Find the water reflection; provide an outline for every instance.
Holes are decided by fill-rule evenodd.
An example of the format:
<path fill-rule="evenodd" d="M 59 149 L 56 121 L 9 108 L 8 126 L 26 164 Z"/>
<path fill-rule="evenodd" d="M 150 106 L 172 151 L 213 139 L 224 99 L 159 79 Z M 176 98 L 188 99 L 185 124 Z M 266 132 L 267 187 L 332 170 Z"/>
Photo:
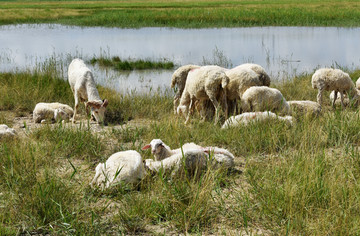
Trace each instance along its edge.
<path fill-rule="evenodd" d="M 360 46 L 358 42 L 360 35 L 360 28 L 288 27 L 223 28 L 217 29 L 183 29 L 161 28 L 124 29 L 116 28 L 88 27 L 87 28 L 43 24 L 39 25 L 13 25 L 0 27 L 0 71 L 7 71 L 18 69 L 31 68 L 51 57 L 55 57 L 64 63 L 64 76 L 66 77 L 67 65 L 73 56 L 80 57 L 86 60 L 94 56 L 118 56 L 123 58 L 160 60 L 166 58 L 179 65 L 190 64 L 201 64 L 214 56 L 214 49 L 219 50 L 234 66 L 248 62 L 253 62 L 261 65 L 266 68 L 273 80 L 280 80 L 304 72 L 312 72 L 316 67 L 338 64 L 352 69 L 358 67 L 360 63 Z M 101 84 L 114 87 L 119 91 L 131 90 L 146 91 L 148 87 L 169 86 L 172 71 L 157 71 L 133 72 L 125 74 L 112 71 L 105 72 L 94 67 L 95 76 Z"/>

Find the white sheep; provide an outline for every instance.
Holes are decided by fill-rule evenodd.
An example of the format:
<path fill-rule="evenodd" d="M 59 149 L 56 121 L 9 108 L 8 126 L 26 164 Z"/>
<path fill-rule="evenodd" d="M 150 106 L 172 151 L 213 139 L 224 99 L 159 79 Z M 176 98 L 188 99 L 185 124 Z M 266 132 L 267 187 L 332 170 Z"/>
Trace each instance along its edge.
<path fill-rule="evenodd" d="M 266 86 L 254 86 L 247 89 L 244 93 L 241 99 L 241 104 L 243 112 L 260 111 L 266 111 L 279 112 L 283 114 L 290 114 L 290 109 L 289 105 L 279 90 L 274 88 L 270 88 Z"/>
<path fill-rule="evenodd" d="M 35 123 L 38 123 L 46 121 L 51 121 L 56 120 L 54 121 L 65 120 L 69 120 L 73 115 L 73 110 L 69 105 L 56 102 L 52 103 L 37 103 L 33 111 L 33 119 Z"/>
<path fill-rule="evenodd" d="M 322 95 L 324 91 L 334 91 L 334 100 L 332 101 L 332 105 L 335 106 L 335 102 L 337 98 L 337 92 L 341 93 L 340 94 L 342 107 L 345 107 L 344 100 L 344 93 L 348 91 L 352 95 L 357 99 L 357 94 L 355 90 L 355 86 L 353 82 L 348 74 L 339 69 L 325 68 L 320 69 L 316 70 L 312 77 L 312 86 L 314 89 L 318 89 L 317 101 L 322 107 Z"/>
<path fill-rule="evenodd" d="M 186 81 L 188 74 L 191 70 L 199 68 L 201 66 L 193 65 L 186 65 L 180 67 L 173 73 L 171 83 L 171 88 L 177 87 L 177 91 L 174 97 L 174 114 L 176 114 L 176 110 L 179 104 L 180 99 L 185 87 Z"/>
<path fill-rule="evenodd" d="M 360 90 L 360 76 L 356 82 L 356 87 L 359 91 Z"/>
<path fill-rule="evenodd" d="M 189 72 L 188 75 L 183 93 L 180 100 L 180 104 L 177 109 L 177 113 L 180 114 L 182 113 L 186 118 L 185 124 L 187 124 L 189 120 L 195 104 L 197 100 L 201 103 L 210 99 L 215 109 L 215 123 L 217 123 L 218 119 L 220 104 L 219 100 L 223 99 L 224 108 L 227 112 L 226 95 L 226 87 L 229 83 L 229 79 L 225 73 L 225 69 L 218 66 L 204 66 L 197 69 L 194 69 Z"/>
<path fill-rule="evenodd" d="M 236 110 L 237 100 L 241 99 L 241 98 L 243 94 L 249 87 L 254 86 L 261 86 L 265 85 L 261 79 L 260 80 L 260 76 L 251 69 L 246 67 L 240 66 L 238 66 L 225 72 L 226 74 L 229 78 L 229 83 L 227 87 L 226 86 L 227 100 L 228 100 L 230 113 L 231 113 Z"/>
<path fill-rule="evenodd" d="M 232 69 L 235 69 L 233 70 L 242 69 L 250 69 L 254 71 L 258 76 L 259 80 L 261 81 L 261 85 L 266 86 L 270 86 L 271 81 L 269 76 L 266 72 L 264 68 L 257 64 L 250 63 L 247 63 L 240 65 Z"/>
<path fill-rule="evenodd" d="M 232 153 L 225 149 L 217 147 L 203 147 L 196 144 L 192 142 L 190 143 L 186 143 L 180 148 L 173 150 L 168 146 L 160 139 L 153 139 L 151 142 L 143 147 L 142 150 L 145 150 L 151 148 L 151 151 L 155 158 L 155 161 L 159 161 L 164 160 L 169 157 L 175 155 L 192 150 L 200 150 L 208 154 L 212 154 L 213 158 L 217 161 L 217 165 L 223 166 L 227 168 L 230 168 L 234 166 L 234 157 Z"/>
<path fill-rule="evenodd" d="M 159 172 L 161 168 L 165 172 L 169 172 L 171 171 L 173 175 L 181 173 L 185 170 L 190 174 L 194 174 L 195 172 L 200 173 L 205 170 L 207 165 L 208 159 L 208 154 L 203 151 L 204 150 L 198 149 L 191 150 L 187 150 L 182 153 L 177 153 L 170 156 L 160 161 L 156 161 L 151 159 L 145 159 L 145 167 L 150 170 L 155 172 Z"/>
<path fill-rule="evenodd" d="M 91 71 L 85 64 L 83 60 L 79 59 L 74 59 L 70 64 L 68 70 L 68 80 L 74 95 L 75 103 L 73 119 L 73 122 L 75 122 L 76 113 L 79 106 L 79 102 L 84 102 L 85 104 L 86 111 L 88 114 L 88 107 L 90 107 L 92 115 L 98 123 L 103 123 L 105 115 L 106 106 L 108 105 L 108 99 L 101 100 Z"/>
<path fill-rule="evenodd" d="M 146 145 L 141 149 L 144 150 L 151 148 L 151 151 L 154 156 L 156 161 L 160 161 L 170 156 L 181 152 L 181 148 L 180 148 L 173 150 L 168 146 L 160 139 L 154 139 L 150 142 L 151 143 Z M 185 143 L 182 147 L 183 150 L 196 149 L 202 149 L 202 147 L 193 143 Z"/>
<path fill-rule="evenodd" d="M 136 183 L 142 179 L 145 175 L 145 171 L 141 155 L 137 151 L 131 150 L 114 153 L 110 156 L 105 163 L 100 163 L 97 165 L 95 170 L 96 172 L 94 177 L 90 184 L 93 188 L 96 186 L 102 189 L 111 187 L 121 182 L 128 183 Z"/>
<path fill-rule="evenodd" d="M 321 111 L 321 107 L 320 106 L 317 102 L 306 100 L 302 101 L 288 101 L 288 103 L 292 112 L 304 114 L 308 114 L 315 115 L 315 116 L 319 115 Z"/>
<path fill-rule="evenodd" d="M 359 90 L 355 88 L 352 93 L 353 93 L 352 98 L 353 99 L 349 99 L 348 95 L 345 93 L 343 96 L 343 103 L 346 108 L 350 103 L 355 107 L 359 105 L 360 95 L 360 90 Z M 329 96 L 330 100 L 334 105 L 335 106 L 337 106 L 341 105 L 341 97 L 337 97 L 335 100 L 335 91 L 332 91 Z"/>
<path fill-rule="evenodd" d="M 16 135 L 16 133 L 14 129 L 13 128 L 9 128 L 7 125 L 3 124 L 1 124 L 0 127 L 0 139 L 3 138 L 8 137 L 12 137 Z"/>
<path fill-rule="evenodd" d="M 293 117 L 291 116 L 287 116 L 283 117 L 279 116 L 272 112 L 268 111 L 263 111 L 265 112 L 249 112 L 243 113 L 239 115 L 233 116 L 226 120 L 222 127 L 220 128 L 224 129 L 232 127 L 236 127 L 242 125 L 242 126 L 246 126 L 254 122 L 260 122 L 276 120 L 283 121 L 289 126 L 293 125 Z"/>

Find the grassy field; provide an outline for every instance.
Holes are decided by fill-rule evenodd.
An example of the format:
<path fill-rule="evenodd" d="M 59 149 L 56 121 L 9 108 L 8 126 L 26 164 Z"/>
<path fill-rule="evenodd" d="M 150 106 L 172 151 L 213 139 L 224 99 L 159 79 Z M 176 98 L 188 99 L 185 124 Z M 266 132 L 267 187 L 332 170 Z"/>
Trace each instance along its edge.
<path fill-rule="evenodd" d="M 31 234 L 72 235 L 111 235 L 122 234 L 165 235 L 176 233 L 238 235 L 242 234 L 317 235 L 357 235 L 360 230 L 360 156 L 359 152 L 360 138 L 359 114 L 357 109 L 332 109 L 328 103 L 320 117 L 311 117 L 296 115 L 296 123 L 292 128 L 278 122 L 258 124 L 226 130 L 222 130 L 211 122 L 201 122 L 195 117 L 189 125 L 184 126 L 184 119 L 172 114 L 172 93 L 167 91 L 152 95 L 120 95 L 109 89 L 99 87 L 100 96 L 109 100 L 107 118 L 109 125 L 99 132 L 92 131 L 86 121 L 81 127 L 58 124 L 33 127 L 30 120 L 19 126 L 15 117 L 30 116 L 34 105 L 40 101 L 57 101 L 73 105 L 73 96 L 67 82 L 58 77 L 59 73 L 50 65 L 35 72 L 0 73 L 0 122 L 16 128 L 19 134 L 19 138 L 0 140 L 0 235 Z M 140 148 L 154 138 L 160 138 L 171 147 L 175 148 L 186 142 L 193 142 L 203 145 L 212 145 L 227 148 L 236 155 L 236 169 L 229 173 L 209 169 L 199 180 L 184 177 L 170 181 L 165 174 L 148 176 L 135 186 L 122 186 L 103 192 L 89 188 L 97 162 L 106 160 L 113 152 L 131 149 L 138 150 L 144 159 L 152 156 Z M 311 75 L 304 75 L 283 83 L 273 85 L 282 91 L 287 100 L 316 100 L 317 91 L 311 88 Z M 360 75 L 360 71 L 352 71 L 351 76 L 355 81 Z"/>
<path fill-rule="evenodd" d="M 0 24 L 31 23 L 57 23 L 70 25 L 91 26 L 122 27 L 136 28 L 141 27 L 168 27 L 191 28 L 218 27 L 273 26 L 338 26 L 353 27 L 360 26 L 360 5 L 358 1 L 332 0 L 317 0 L 313 1 L 305 0 L 296 1 L 288 0 L 267 0 L 233 1 L 229 0 L 171 1 L 157 0 L 133 1 L 128 0 L 118 1 L 50 1 L 31 0 L 27 1 L 0 1 Z"/>

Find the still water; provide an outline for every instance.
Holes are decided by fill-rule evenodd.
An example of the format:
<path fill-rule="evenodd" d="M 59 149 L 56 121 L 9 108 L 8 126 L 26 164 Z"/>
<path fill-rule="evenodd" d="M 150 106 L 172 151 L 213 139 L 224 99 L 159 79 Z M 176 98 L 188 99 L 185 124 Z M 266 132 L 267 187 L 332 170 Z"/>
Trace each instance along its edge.
<path fill-rule="evenodd" d="M 157 28 L 124 29 L 118 28 L 88 27 L 78 27 L 49 24 L 25 25 L 0 26 L 0 71 L 7 71 L 31 69 L 52 57 L 63 64 L 62 75 L 66 80 L 67 66 L 73 57 L 80 57 L 86 61 L 94 57 L 104 56 L 108 57 L 117 56 L 123 59 L 142 59 L 159 60 L 166 59 L 172 61 L 178 66 L 188 64 L 204 64 L 218 62 L 220 57 L 234 66 L 244 63 L 251 62 L 262 65 L 267 71 L 273 80 L 283 80 L 295 75 L 305 72 L 311 72 L 318 67 L 339 65 L 351 69 L 360 68 L 360 28 L 310 27 L 267 27 L 233 28 L 191 29 Z M 144 92 L 158 88 L 162 89 L 169 87 L 173 70 L 127 72 L 123 73 L 91 67 L 98 83 L 115 89 L 120 92 L 127 92 L 131 91 Z"/>

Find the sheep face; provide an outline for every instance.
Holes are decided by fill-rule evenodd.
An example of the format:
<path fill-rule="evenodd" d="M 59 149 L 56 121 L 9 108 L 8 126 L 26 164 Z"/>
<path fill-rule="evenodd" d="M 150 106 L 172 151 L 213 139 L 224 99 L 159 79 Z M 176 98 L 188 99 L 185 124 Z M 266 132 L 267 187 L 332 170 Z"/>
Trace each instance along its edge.
<path fill-rule="evenodd" d="M 153 139 L 150 143 L 150 144 L 144 146 L 142 149 L 143 150 L 149 149 L 151 146 L 151 151 L 153 155 L 159 154 L 161 153 L 163 148 L 164 148 L 164 142 L 163 144 L 162 140 L 158 139 Z"/>
<path fill-rule="evenodd" d="M 106 99 L 102 101 L 91 101 L 87 102 L 86 106 L 90 106 L 91 108 L 91 114 L 95 119 L 98 123 L 103 123 L 104 121 L 106 108 L 108 104 L 108 100 Z"/>

